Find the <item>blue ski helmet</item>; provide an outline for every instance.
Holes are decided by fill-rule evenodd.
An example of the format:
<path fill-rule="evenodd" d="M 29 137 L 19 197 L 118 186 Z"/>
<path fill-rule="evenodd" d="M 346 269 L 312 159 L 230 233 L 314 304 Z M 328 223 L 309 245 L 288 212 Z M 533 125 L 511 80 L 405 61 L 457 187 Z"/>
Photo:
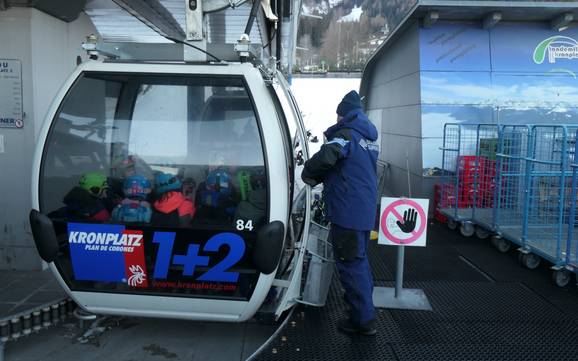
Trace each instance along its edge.
<path fill-rule="evenodd" d="M 156 192 L 160 194 L 165 193 L 169 191 L 180 191 L 182 186 L 181 181 L 174 175 L 169 174 L 165 173 L 158 173 L 155 177 Z"/>
<path fill-rule="evenodd" d="M 123 186 L 124 195 L 128 197 L 133 197 L 143 199 L 151 192 L 151 184 L 149 180 L 145 177 L 141 175 L 134 175 L 125 179 Z"/>

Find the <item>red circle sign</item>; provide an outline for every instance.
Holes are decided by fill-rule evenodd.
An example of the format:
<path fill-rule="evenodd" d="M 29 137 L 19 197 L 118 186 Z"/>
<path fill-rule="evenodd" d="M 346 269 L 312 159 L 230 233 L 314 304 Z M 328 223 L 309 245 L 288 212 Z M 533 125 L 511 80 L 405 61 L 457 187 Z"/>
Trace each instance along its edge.
<path fill-rule="evenodd" d="M 381 217 L 381 227 L 383 234 L 392 242 L 401 245 L 409 244 L 419 239 L 425 230 L 427 221 L 425 220 L 427 219 L 424 211 L 420 205 L 414 201 L 409 199 L 400 199 L 389 204 L 384 211 Z M 399 220 L 398 213 L 395 208 L 402 205 L 407 205 L 411 206 L 417 210 L 420 223 L 419 230 L 412 232 L 412 236 L 406 239 L 402 239 L 395 236 L 388 230 L 387 225 L 387 218 L 390 213 L 394 213 Z"/>

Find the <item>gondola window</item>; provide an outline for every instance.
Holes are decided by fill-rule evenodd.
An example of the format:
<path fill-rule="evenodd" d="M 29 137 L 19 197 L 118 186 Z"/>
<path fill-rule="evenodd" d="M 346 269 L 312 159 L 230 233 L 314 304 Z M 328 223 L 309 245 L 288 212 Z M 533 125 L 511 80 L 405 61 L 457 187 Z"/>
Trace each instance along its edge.
<path fill-rule="evenodd" d="M 214 227 L 237 229 L 240 221 L 255 228 L 267 221 L 267 181 L 261 136 L 253 103 L 241 77 L 203 77 L 85 73 L 76 82 L 61 105 L 45 146 L 42 174 L 41 209 L 54 218 L 115 223 L 140 223 L 163 227 Z"/>
<path fill-rule="evenodd" d="M 84 72 L 75 82 L 60 105 L 45 143 L 40 176 L 40 211 L 51 218 L 61 245 L 56 265 L 70 289 L 138 293 L 174 293 L 191 297 L 224 297 L 236 299 L 250 299 L 259 275 L 251 263 L 249 251 L 261 226 L 269 220 L 268 181 L 261 130 L 251 95 L 242 76 L 204 76 Z M 122 257 L 134 257 L 131 267 L 125 269 Z"/>

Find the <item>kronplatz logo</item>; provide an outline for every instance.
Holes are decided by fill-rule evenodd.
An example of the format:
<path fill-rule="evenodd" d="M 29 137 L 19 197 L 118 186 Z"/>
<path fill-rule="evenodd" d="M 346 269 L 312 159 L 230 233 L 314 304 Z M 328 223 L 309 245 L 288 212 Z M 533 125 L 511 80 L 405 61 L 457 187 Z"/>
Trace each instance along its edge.
<path fill-rule="evenodd" d="M 534 51 L 533 59 L 536 64 L 543 64 L 547 54 L 549 63 L 555 63 L 557 59 L 578 59 L 578 42 L 572 38 L 564 36 L 554 36 L 544 40 L 538 44 Z"/>
<path fill-rule="evenodd" d="M 73 270 L 76 280 L 91 281 L 118 282 L 128 283 L 129 286 L 147 288 L 148 284 L 145 257 L 144 236 L 142 230 L 126 230 L 123 225 L 98 224 L 71 223 L 68 226 L 68 239 Z"/>

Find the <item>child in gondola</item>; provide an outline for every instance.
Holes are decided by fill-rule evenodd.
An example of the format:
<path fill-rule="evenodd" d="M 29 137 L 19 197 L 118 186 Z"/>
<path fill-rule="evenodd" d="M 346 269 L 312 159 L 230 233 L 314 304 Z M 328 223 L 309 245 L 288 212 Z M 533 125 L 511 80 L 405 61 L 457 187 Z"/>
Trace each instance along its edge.
<path fill-rule="evenodd" d="M 105 200 L 107 196 L 108 185 L 107 178 L 104 174 L 97 172 L 90 172 L 83 175 L 80 179 L 78 185 L 67 193 L 63 200 L 65 207 L 60 212 L 64 212 L 67 218 L 85 220 L 105 222 L 109 220 L 110 214 L 106 207 Z"/>
<path fill-rule="evenodd" d="M 155 178 L 155 190 L 158 198 L 153 205 L 153 213 L 151 223 L 158 226 L 179 227 L 186 226 L 190 226 L 192 220 L 196 211 L 194 204 L 182 194 L 182 184 L 177 176 L 165 173 L 158 173 Z"/>
<path fill-rule="evenodd" d="M 123 190 L 125 197 L 119 205 L 112 211 L 112 218 L 114 221 L 127 222 L 135 222 L 146 223 L 150 222 L 152 214 L 151 205 L 146 201 L 147 197 L 151 191 L 151 183 L 147 178 L 141 175 L 132 175 L 125 179 L 123 186 Z"/>

